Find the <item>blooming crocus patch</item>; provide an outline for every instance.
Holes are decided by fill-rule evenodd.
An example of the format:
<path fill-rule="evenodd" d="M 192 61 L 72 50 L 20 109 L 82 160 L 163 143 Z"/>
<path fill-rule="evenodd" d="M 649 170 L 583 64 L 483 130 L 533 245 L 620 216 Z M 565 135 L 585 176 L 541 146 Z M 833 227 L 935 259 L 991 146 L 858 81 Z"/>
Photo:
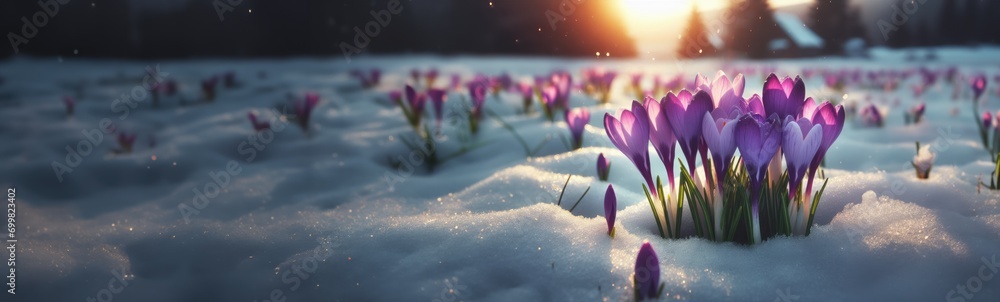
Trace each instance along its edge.
<path fill-rule="evenodd" d="M 743 80 L 740 74 L 731 82 L 721 71 L 710 85 L 706 79 L 696 78 L 698 90 L 670 93 L 659 102 L 647 97 L 645 107 L 634 101 L 631 110 L 623 110 L 617 119 L 608 113 L 605 117 L 606 131 L 613 144 L 635 164 L 646 183 L 642 185 L 645 191 L 662 237 L 679 238 L 684 201 L 689 205 L 696 236 L 716 241 L 732 241 L 753 244 L 779 235 L 809 235 L 813 217 L 826 184 L 813 196 L 812 183 L 824 156 L 843 129 L 845 117 L 843 108 L 827 102 L 817 103 L 811 98 L 805 98 L 805 88 L 800 78 L 780 80 L 771 73 L 763 87 L 763 97 L 755 95 L 748 99 L 742 98 Z M 658 179 L 654 184 L 650 170 L 647 148 L 651 140 L 665 166 L 669 180 L 667 188 Z M 674 148 L 679 143 L 684 157 L 680 169 L 680 180 L 675 184 L 673 174 Z M 700 177 L 693 170 L 699 154 L 704 172 Z"/>
<path fill-rule="evenodd" d="M 397 102 L 401 109 L 410 126 L 419 131 L 421 127 L 421 122 L 426 104 L 427 94 L 417 92 L 412 86 L 408 85 L 405 88 L 405 102 Z"/>
<path fill-rule="evenodd" d="M 595 96 L 601 104 L 606 104 L 610 99 L 611 86 L 618 73 L 612 71 L 608 71 L 598 68 L 592 68 L 584 70 L 582 87 L 584 92 Z"/>

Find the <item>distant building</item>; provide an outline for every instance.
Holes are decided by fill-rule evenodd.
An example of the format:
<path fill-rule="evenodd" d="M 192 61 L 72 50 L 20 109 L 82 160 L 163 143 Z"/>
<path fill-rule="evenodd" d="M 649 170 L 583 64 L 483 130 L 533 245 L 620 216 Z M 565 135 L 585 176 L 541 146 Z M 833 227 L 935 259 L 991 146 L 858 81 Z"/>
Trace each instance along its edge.
<path fill-rule="evenodd" d="M 776 12 L 773 15 L 777 25 L 781 30 L 778 34 L 779 37 L 772 40 L 768 43 L 768 47 L 771 52 L 771 57 L 800 57 L 815 56 L 821 54 L 824 46 L 824 40 L 809 28 L 796 16 L 790 13 Z"/>

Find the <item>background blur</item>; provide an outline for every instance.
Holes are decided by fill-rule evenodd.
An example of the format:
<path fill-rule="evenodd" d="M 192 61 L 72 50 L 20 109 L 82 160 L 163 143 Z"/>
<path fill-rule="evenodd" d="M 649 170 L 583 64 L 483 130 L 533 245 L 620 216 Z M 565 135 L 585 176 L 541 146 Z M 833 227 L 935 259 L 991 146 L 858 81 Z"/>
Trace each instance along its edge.
<path fill-rule="evenodd" d="M 845 54 L 845 42 L 853 49 L 874 45 L 897 47 L 997 43 L 1000 30 L 1000 17 L 1000 1 L 964 0 L 534 0 L 400 0 L 401 12 L 371 31 L 376 33 L 364 47 L 358 47 L 356 26 L 362 33 L 369 22 L 376 21 L 371 13 L 386 10 L 389 0 L 339 1 L 305 0 L 291 1 L 237 0 L 45 0 L 38 1 L 4 1 L 0 6 L 0 27 L 6 34 L 7 42 L 0 56 L 26 55 L 143 58 L 291 56 L 304 55 L 327 56 L 343 55 L 344 45 L 351 45 L 364 54 L 389 53 L 479 54 L 674 58 L 678 57 L 731 56 L 755 58 L 838 55 Z M 66 2 L 51 17 L 32 19 L 46 3 Z M 822 39 L 820 44 L 810 33 Z M 34 36 L 31 27 L 38 27 Z"/>

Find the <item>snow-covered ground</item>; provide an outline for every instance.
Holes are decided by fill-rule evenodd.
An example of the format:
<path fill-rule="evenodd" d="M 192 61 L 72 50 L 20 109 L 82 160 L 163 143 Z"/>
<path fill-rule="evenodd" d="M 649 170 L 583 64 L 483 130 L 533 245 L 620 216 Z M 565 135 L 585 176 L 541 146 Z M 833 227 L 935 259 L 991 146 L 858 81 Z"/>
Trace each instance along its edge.
<path fill-rule="evenodd" d="M 811 237 L 777 238 L 752 247 L 695 239 L 661 240 L 641 189 L 642 177 L 604 135 L 602 116 L 628 104 L 627 74 L 637 71 L 669 77 L 682 72 L 688 81 L 698 72 L 711 75 L 724 64 L 719 61 L 686 62 L 406 56 L 362 58 L 348 64 L 340 58 L 237 61 L 217 60 L 147 62 L 35 59 L 0 62 L 0 185 L 17 188 L 17 297 L 21 301 L 231 301 L 542 301 L 631 301 L 631 275 L 640 243 L 649 240 L 659 256 L 667 300 L 716 301 L 941 301 L 950 296 L 972 301 L 1000 301 L 1000 283 L 994 262 L 1000 254 L 1000 195 L 987 189 L 977 193 L 977 176 L 992 172 L 990 158 L 981 145 L 967 96 L 953 101 L 950 86 L 939 84 L 922 97 L 928 112 L 921 124 L 903 125 L 903 111 L 917 103 L 909 89 L 916 76 L 892 93 L 854 87 L 842 94 L 826 89 L 820 76 L 806 79 L 807 96 L 875 102 L 888 109 L 885 128 L 865 128 L 851 119 L 826 158 L 828 184 Z M 574 73 L 595 65 L 620 71 L 609 106 L 576 91 L 570 106 L 590 108 L 592 117 L 584 135 L 584 148 L 569 152 L 561 139 L 569 136 L 565 123 L 517 113 L 522 98 L 514 92 L 489 97 L 486 106 L 539 151 L 530 156 L 503 125 L 487 115 L 478 136 L 461 138 L 460 117 L 447 118 L 438 148 L 441 155 L 458 154 L 428 171 L 428 163 L 402 141 L 415 137 L 399 109 L 387 100 L 388 91 L 402 89 L 412 68 L 441 70 L 440 86 L 455 72 L 467 80 L 477 74 L 496 75 L 506 71 L 522 82 L 560 68 Z M 904 62 L 905 53 L 878 49 L 873 60 L 817 59 L 728 64 L 776 67 L 779 76 L 799 74 L 803 68 L 944 68 L 955 63 L 963 73 L 998 74 L 999 49 L 943 49 L 938 62 Z M 274 137 L 257 138 L 246 116 L 251 110 L 272 119 L 272 108 L 310 90 L 321 95 L 308 136 L 294 124 L 274 120 Z M 116 154 L 117 142 L 108 134 L 59 181 L 52 162 L 67 164 L 67 146 L 75 150 L 107 118 L 121 130 L 139 134 L 133 153 Z M 115 100 L 139 87 L 148 65 L 181 83 L 180 97 L 163 98 L 157 108 L 146 97 L 125 115 Z M 612 162 L 610 179 L 618 195 L 618 225 L 614 239 L 606 235 L 602 197 L 607 184 L 596 178 L 595 160 L 601 152 Z M 197 100 L 200 80 L 231 69 L 241 85 L 233 89 L 221 88 L 214 103 L 180 105 L 179 99 Z M 929 180 L 917 180 L 911 164 L 918 139 L 937 154 Z M 380 86 L 365 90 L 348 73 L 350 69 L 380 67 L 386 73 Z M 467 93 L 452 91 L 445 112 L 457 111 Z M 763 76 L 747 75 L 747 94 L 760 93 Z M 78 99 L 74 116 L 67 119 L 62 100 L 67 95 Z M 985 106 L 996 112 L 1000 104 L 992 83 Z M 572 174 L 561 206 L 555 203 L 568 176 Z M 568 209 L 589 186 L 590 190 L 573 212 Z M 217 186 L 221 191 L 199 200 Z M 478 146 L 459 154 L 461 146 Z"/>

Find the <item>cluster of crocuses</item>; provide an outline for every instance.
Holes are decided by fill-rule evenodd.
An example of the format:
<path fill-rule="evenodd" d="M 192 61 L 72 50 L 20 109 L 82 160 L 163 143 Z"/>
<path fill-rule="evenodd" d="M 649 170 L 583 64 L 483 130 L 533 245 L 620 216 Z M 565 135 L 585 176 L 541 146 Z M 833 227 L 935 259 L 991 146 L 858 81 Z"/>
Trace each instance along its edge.
<path fill-rule="evenodd" d="M 547 77 L 543 76 L 539 76 L 535 77 L 535 85 L 540 97 L 541 102 L 541 106 L 546 117 L 550 121 L 555 121 L 555 112 L 558 110 L 565 110 L 569 109 L 569 102 L 570 94 L 573 84 L 571 75 L 567 72 L 561 71 L 556 71 Z"/>
<path fill-rule="evenodd" d="M 590 68 L 583 70 L 583 80 L 582 89 L 585 94 L 593 95 L 598 99 L 601 104 L 606 104 L 610 99 L 610 94 L 613 82 L 617 75 L 616 71 L 607 70 L 600 68 Z"/>
<path fill-rule="evenodd" d="M 630 109 L 622 110 L 617 118 L 607 113 L 604 120 L 606 132 L 613 144 L 633 162 L 646 182 L 642 186 L 645 191 L 662 237 L 679 238 L 684 200 L 687 199 L 697 236 L 712 240 L 756 243 L 776 235 L 808 235 L 815 207 L 822 195 L 822 188 L 813 196 L 812 188 L 816 173 L 826 154 L 843 129 L 845 113 L 842 107 L 826 102 L 819 103 L 805 96 L 805 87 L 801 79 L 779 78 L 772 73 L 766 80 L 761 94 L 744 98 L 744 78 L 739 74 L 731 80 L 720 71 L 712 83 L 699 75 L 696 79 L 697 90 L 669 93 L 659 101 L 647 96 L 643 104 L 634 100 Z M 651 171 L 648 146 L 651 142 L 666 170 L 667 186 L 657 176 L 655 182 Z M 678 144 L 683 155 L 679 182 L 674 179 L 675 149 Z M 694 166 L 699 156 L 703 167 L 700 177 Z M 738 149 L 740 160 L 733 160 Z"/>
<path fill-rule="evenodd" d="M 367 73 L 359 69 L 355 69 L 350 72 L 350 75 L 356 78 L 359 82 L 363 88 L 369 88 L 377 86 L 381 80 L 381 70 L 377 68 L 371 68 Z"/>
<path fill-rule="evenodd" d="M 980 115 L 979 112 L 984 92 L 986 91 L 988 82 L 985 76 L 977 76 L 972 79 L 971 86 L 974 96 L 972 104 L 974 117 L 976 118 L 977 125 L 983 145 L 990 154 L 994 162 L 1000 162 L 1000 134 L 1000 111 L 994 116 L 989 111 L 985 112 Z M 992 140 L 990 135 L 991 131 L 993 133 Z"/>

